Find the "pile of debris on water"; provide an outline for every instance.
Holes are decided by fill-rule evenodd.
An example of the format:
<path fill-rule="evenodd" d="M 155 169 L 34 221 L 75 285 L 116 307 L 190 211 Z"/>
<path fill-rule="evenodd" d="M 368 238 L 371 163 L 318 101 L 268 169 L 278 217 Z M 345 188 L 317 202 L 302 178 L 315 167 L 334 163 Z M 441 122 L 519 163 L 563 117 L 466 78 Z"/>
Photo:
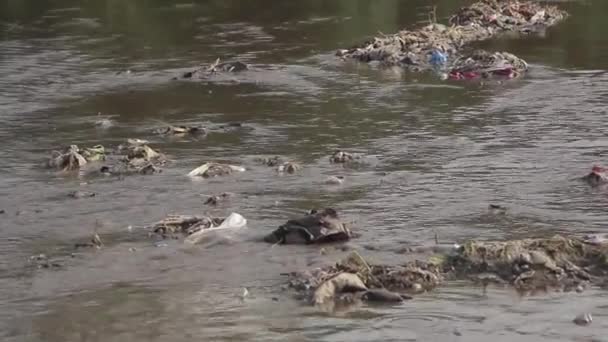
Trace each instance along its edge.
<path fill-rule="evenodd" d="M 218 73 L 233 73 L 245 71 L 249 70 L 251 68 L 245 63 L 238 61 L 221 62 L 219 57 L 215 62 L 207 66 L 203 66 L 194 70 L 186 72 L 181 75 L 181 78 L 186 79 L 196 78 L 200 79 L 204 79 L 212 76 Z"/>
<path fill-rule="evenodd" d="M 432 290 L 446 280 L 469 280 L 477 282 L 511 285 L 519 291 L 546 290 L 564 290 L 583 289 L 589 284 L 598 284 L 608 279 L 608 239 L 568 237 L 557 235 L 550 238 L 527 239 L 495 242 L 485 242 L 469 241 L 446 252 L 429 257 L 426 261 L 409 261 L 399 265 L 380 265 L 370 264 L 356 252 L 334 265 L 314 270 L 289 274 L 288 285 L 316 303 L 325 302 L 331 298 L 336 299 L 347 293 L 362 291 L 362 289 L 380 289 L 386 291 L 393 291 L 399 294 Z M 328 282 L 335 283 L 330 286 L 331 292 L 327 290 Z M 340 275 L 339 282 L 331 280 Z M 350 274 L 346 278 L 341 274 Z"/>
<path fill-rule="evenodd" d="M 495 75 L 515 77 L 527 70 L 527 64 L 521 59 L 511 54 L 500 52 L 493 53 L 467 50 L 468 44 L 495 37 L 506 32 L 529 33 L 554 25 L 566 17 L 567 13 L 555 6 L 541 4 L 531 1 L 483 0 L 461 9 L 449 19 L 448 25 L 435 23 L 413 30 L 403 30 L 395 34 L 376 37 L 360 46 L 349 49 L 339 50 L 335 55 L 364 62 L 378 61 L 384 65 L 401 66 L 413 71 L 431 70 L 441 68 L 449 78 L 457 79 L 484 77 Z"/>
<path fill-rule="evenodd" d="M 167 159 L 165 155 L 155 150 L 148 145 L 148 141 L 137 139 L 128 139 L 126 144 L 122 144 L 110 151 L 101 145 L 97 145 L 90 148 L 81 148 L 76 145 L 72 145 L 67 148 L 60 151 L 53 151 L 46 164 L 47 168 L 63 171 L 87 170 L 93 172 L 108 175 L 143 174 L 153 174 L 161 171 L 160 167 L 166 163 Z"/>
<path fill-rule="evenodd" d="M 207 233 L 214 231 L 230 229 L 236 229 L 245 227 L 247 223 L 246 219 L 238 213 L 232 213 L 226 217 L 197 216 L 193 215 L 170 215 L 150 227 L 153 232 L 159 235 L 163 238 L 169 238 L 178 239 L 185 236 L 185 242 L 195 244 L 201 241 Z"/>
<path fill-rule="evenodd" d="M 320 244 L 324 243 L 346 241 L 358 235 L 353 233 L 344 220 L 340 217 L 335 209 L 331 208 L 327 208 L 320 210 L 314 209 L 300 217 L 291 219 L 264 237 L 265 242 L 276 244 Z"/>

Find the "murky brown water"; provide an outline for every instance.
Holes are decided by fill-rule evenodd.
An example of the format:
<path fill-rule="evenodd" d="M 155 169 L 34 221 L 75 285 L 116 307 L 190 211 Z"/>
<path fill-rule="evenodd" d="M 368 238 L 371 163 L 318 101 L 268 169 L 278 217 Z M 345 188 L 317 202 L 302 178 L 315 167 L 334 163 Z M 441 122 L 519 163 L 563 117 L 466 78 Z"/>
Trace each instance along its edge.
<path fill-rule="evenodd" d="M 580 295 L 558 293 L 521 297 L 507 289 L 484 289 L 461 283 L 451 284 L 395 307 L 364 307 L 343 314 L 327 315 L 294 301 L 278 290 L 283 280 L 279 274 L 339 259 L 342 253 L 331 249 L 322 257 L 317 247 L 271 247 L 252 241 L 298 213 L 316 206 L 335 206 L 355 222 L 363 237 L 350 243 L 371 259 L 397 262 L 403 246 L 433 245 L 435 231 L 442 242 L 457 242 L 469 238 L 494 239 L 606 230 L 608 189 L 591 189 L 574 180 L 596 163 L 606 162 L 608 143 L 606 112 L 608 42 L 605 33 L 608 3 L 600 0 L 563 3 L 573 16 L 543 36 L 490 42 L 485 47 L 514 52 L 532 64 L 527 77 L 500 85 L 441 82 L 432 77 L 340 63 L 332 57 L 334 49 L 352 45 L 379 31 L 388 33 L 426 18 L 427 6 L 437 2 L 439 15 L 449 14 L 460 4 L 456 1 L 337 0 L 329 1 L 207 1 L 175 5 L 167 1 L 0 1 L 0 210 L 0 334 L 3 341 L 483 341 L 603 341 L 608 324 L 608 294 L 593 288 Z M 146 138 L 176 161 L 160 175 L 88 180 L 54 174 L 36 167 L 52 149 L 72 143 L 115 145 L 128 137 Z M 201 195 L 225 191 L 237 193 L 236 197 L 212 213 L 239 212 L 249 220 L 249 228 L 231 241 L 186 248 L 175 240 L 161 246 L 139 236 L 140 228 L 169 214 L 205 212 Z M 173 76 L 219 57 L 240 57 L 259 69 L 207 83 L 169 81 Z M 163 122 L 220 124 L 238 121 L 251 129 L 210 135 L 203 139 L 164 139 L 148 133 Z M 39 270 L 27 265 L 29 256 L 40 253 L 62 255 L 74 242 L 87 239 L 96 227 L 107 245 L 103 250 L 79 254 L 57 270 Z M 208 159 L 221 159 L 251 167 L 251 171 L 232 177 L 194 183 L 183 175 Z M 257 155 L 285 155 L 303 162 L 307 168 L 298 175 L 281 176 L 252 162 Z M 370 164 L 354 170 L 328 164 L 327 156 L 337 147 L 366 154 Z M 570 320 L 580 312 L 593 312 L 595 322 L 589 327 L 574 326 Z M 495 217 L 485 212 L 489 202 L 509 206 L 509 215 Z M 69 191 L 81 188 L 98 193 L 97 197 L 77 200 L 65 197 Z M 327 175 L 345 175 L 348 181 L 340 187 L 327 187 L 321 183 Z M 116 125 L 105 130 L 94 126 L 99 115 L 115 119 Z M 252 294 L 244 301 L 239 298 L 245 286 Z"/>

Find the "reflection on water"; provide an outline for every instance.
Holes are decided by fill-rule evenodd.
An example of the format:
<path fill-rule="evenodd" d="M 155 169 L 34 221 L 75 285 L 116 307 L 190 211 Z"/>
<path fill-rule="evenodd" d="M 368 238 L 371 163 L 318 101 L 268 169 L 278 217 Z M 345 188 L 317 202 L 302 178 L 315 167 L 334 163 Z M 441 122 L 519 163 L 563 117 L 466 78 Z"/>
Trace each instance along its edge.
<path fill-rule="evenodd" d="M 288 218 L 315 207 L 332 206 L 343 212 L 363 236 L 348 244 L 374 260 L 394 261 L 406 247 L 433 244 L 435 234 L 446 244 L 470 238 L 495 239 L 603 230 L 606 220 L 606 188 L 591 189 L 576 181 L 592 164 L 606 162 L 605 94 L 608 87 L 606 65 L 608 46 L 603 28 L 606 1 L 560 2 L 572 15 L 566 22 L 538 36 L 484 42 L 484 48 L 514 52 L 532 63 L 528 76 L 502 84 L 439 82 L 435 77 L 336 61 L 332 50 L 354 44 L 380 32 L 388 33 L 425 20 L 431 5 L 437 5 L 438 17 L 445 17 L 465 1 L 336 0 L 332 1 L 204 1 L 188 3 L 104 1 L 0 1 L 0 144 L 0 221 L 0 325 L 4 341 L 159 341 L 202 340 L 321 341 L 486 340 L 489 335 L 500 340 L 546 341 L 600 338 L 607 310 L 598 299 L 606 294 L 597 288 L 581 294 L 550 294 L 522 297 L 502 288 L 483 289 L 455 283 L 395 307 L 359 307 L 330 315 L 296 303 L 280 290 L 281 273 L 333 262 L 344 254 L 340 249 L 296 248 L 272 247 L 255 241 Z M 148 139 L 174 161 L 159 176 L 89 179 L 40 171 L 38 165 L 51 150 L 68 144 L 113 146 L 131 137 Z M 249 219 L 249 228 L 230 240 L 218 240 L 187 249 L 175 240 L 160 245 L 147 238 L 143 227 L 170 213 L 207 213 L 221 215 L 236 211 Z M 198 82 L 170 79 L 216 59 L 240 58 L 253 66 L 251 71 Z M 151 135 L 150 130 L 166 123 L 200 123 L 210 126 L 242 121 L 245 129 L 211 132 L 207 137 L 170 139 Z M 32 254 L 69 255 L 72 243 L 86 239 L 96 230 L 107 243 L 104 249 L 76 253 L 55 270 L 38 269 L 27 260 Z M 184 174 L 207 160 L 222 160 L 246 166 L 248 171 L 232 177 L 192 183 Z M 253 159 L 278 154 L 303 163 L 305 167 L 299 174 L 281 176 Z M 327 158 L 337 147 L 364 154 L 366 163 L 353 169 L 329 164 Z M 207 194 L 235 192 L 229 202 L 212 209 L 202 206 Z M 585 311 L 594 312 L 594 324 L 586 328 L 573 327 L 571 318 Z M 76 189 L 97 192 L 96 197 L 74 200 L 65 195 Z M 343 186 L 327 186 L 322 181 L 332 174 L 346 177 Z M 500 216 L 486 211 L 490 202 L 510 208 Z M 94 125 L 99 118 L 112 118 L 114 125 L 106 128 Z M 240 296 L 245 286 L 252 295 L 244 300 Z"/>

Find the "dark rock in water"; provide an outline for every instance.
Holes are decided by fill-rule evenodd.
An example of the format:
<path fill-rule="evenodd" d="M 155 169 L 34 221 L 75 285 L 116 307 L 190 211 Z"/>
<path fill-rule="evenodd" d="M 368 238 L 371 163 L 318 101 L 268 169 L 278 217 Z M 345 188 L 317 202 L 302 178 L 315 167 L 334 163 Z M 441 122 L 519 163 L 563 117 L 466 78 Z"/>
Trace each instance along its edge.
<path fill-rule="evenodd" d="M 335 210 L 330 208 L 327 208 L 321 211 L 314 211 L 313 213 L 297 219 L 293 219 L 288 221 L 273 232 L 263 238 L 267 243 L 291 244 L 305 244 L 322 243 L 344 241 L 349 240 L 352 236 L 351 232 L 341 220 Z"/>
<path fill-rule="evenodd" d="M 3 209 L 1 209 L 0 212 L 0 214 L 5 214 L 6 211 Z"/>

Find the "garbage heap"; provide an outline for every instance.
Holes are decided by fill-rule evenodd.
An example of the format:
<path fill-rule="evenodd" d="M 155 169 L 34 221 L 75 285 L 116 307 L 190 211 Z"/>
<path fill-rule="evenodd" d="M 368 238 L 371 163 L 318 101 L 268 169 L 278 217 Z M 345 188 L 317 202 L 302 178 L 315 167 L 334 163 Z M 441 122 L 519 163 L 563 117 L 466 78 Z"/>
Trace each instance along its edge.
<path fill-rule="evenodd" d="M 608 279 L 608 239 L 595 240 L 557 235 L 549 238 L 543 238 L 488 242 L 469 241 L 462 245 L 428 257 L 425 261 L 411 260 L 395 265 L 371 264 L 356 252 L 333 265 L 309 271 L 289 273 L 288 286 L 312 299 L 319 295 L 319 289 L 339 275 L 346 274 L 357 276 L 353 284 L 345 283 L 343 276 L 341 287 L 334 286 L 330 295 L 323 293 L 325 297 L 332 296 L 337 299 L 345 291 L 351 291 L 359 282 L 368 289 L 383 289 L 400 293 L 414 293 L 431 290 L 447 280 L 469 280 L 475 282 L 503 284 L 524 292 L 542 290 L 582 290 L 589 284 L 601 284 Z"/>
<path fill-rule="evenodd" d="M 538 31 L 556 24 L 567 16 L 566 12 L 552 5 L 546 5 L 530 1 L 522 2 L 515 0 L 483 0 L 462 8 L 455 14 L 450 17 L 447 25 L 435 23 L 413 30 L 403 30 L 395 34 L 376 37 L 357 47 L 337 51 L 336 55 L 346 59 L 353 59 L 363 62 L 377 61 L 386 66 L 401 66 L 413 71 L 421 71 L 441 68 L 451 79 L 467 79 L 494 75 L 510 77 L 516 77 L 527 70 L 527 63 L 514 55 L 503 52 L 493 53 L 473 50 L 467 48 L 471 43 L 489 39 L 508 32 L 526 34 Z"/>
<path fill-rule="evenodd" d="M 45 167 L 61 171 L 82 171 L 89 169 L 86 173 L 90 175 L 96 174 L 113 175 L 142 174 L 146 175 L 161 172 L 160 166 L 164 165 L 167 161 L 166 156 L 148 146 L 148 142 L 144 140 L 134 139 L 128 139 L 126 144 L 122 144 L 112 150 L 107 150 L 102 144 L 87 148 L 80 148 L 76 145 L 72 145 L 59 151 L 55 150 L 47 160 Z"/>

